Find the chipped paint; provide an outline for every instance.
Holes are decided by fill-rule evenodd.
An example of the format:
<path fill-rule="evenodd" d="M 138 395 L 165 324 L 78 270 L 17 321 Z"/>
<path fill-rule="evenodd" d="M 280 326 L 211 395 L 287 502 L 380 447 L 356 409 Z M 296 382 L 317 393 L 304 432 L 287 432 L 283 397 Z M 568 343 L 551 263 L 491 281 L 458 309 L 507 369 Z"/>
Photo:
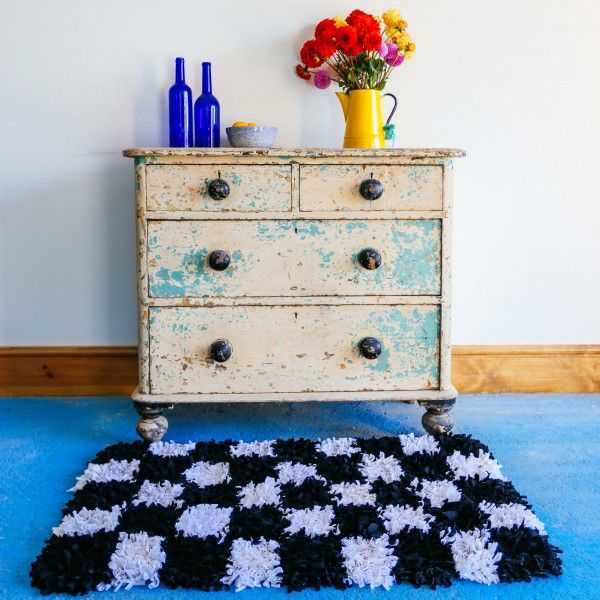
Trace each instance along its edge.
<path fill-rule="evenodd" d="M 439 357 L 438 340 L 439 306 L 320 306 L 296 306 L 222 307 L 218 309 L 173 307 L 151 309 L 150 343 L 151 351 L 151 385 L 153 393 L 220 393 L 226 390 L 231 393 L 252 393 L 264 391 L 265 381 L 273 392 L 300 392 L 304 390 L 340 391 L 418 389 L 437 384 L 439 374 L 436 367 Z M 231 357 L 220 369 L 209 357 L 210 346 L 216 339 L 227 339 L 235 349 Z M 368 335 L 380 340 L 383 348 L 380 356 L 374 360 L 362 358 L 357 343 Z M 193 357 L 185 372 L 178 367 L 186 357 Z"/>
<path fill-rule="evenodd" d="M 443 168 L 435 165 L 374 165 L 300 165 L 300 208 L 304 211 L 364 211 L 401 210 L 437 210 L 441 209 Z M 360 184 L 369 179 L 377 179 L 383 186 L 384 191 L 381 197 L 373 201 L 365 200 L 359 192 Z"/>
<path fill-rule="evenodd" d="M 149 210 L 226 212 L 231 211 L 289 211 L 291 207 L 290 191 L 291 187 L 291 166 L 275 165 L 167 165 L 158 164 L 147 166 L 147 204 Z M 221 200 L 214 200 L 208 193 L 208 184 L 219 177 L 230 185 L 229 195 Z"/>
<path fill-rule="evenodd" d="M 440 220 L 383 220 L 355 221 L 351 228 L 347 222 L 328 220 L 276 220 L 272 221 L 220 221 L 150 222 L 148 228 L 149 287 L 151 297 L 250 296 L 364 295 L 375 294 L 435 295 L 440 293 L 441 270 L 440 260 L 441 230 Z M 208 268 L 206 257 L 214 249 L 225 249 L 233 259 L 228 269 L 219 272 Z M 382 264 L 377 270 L 367 270 L 360 265 L 358 255 L 364 247 L 374 247 L 382 256 Z"/>

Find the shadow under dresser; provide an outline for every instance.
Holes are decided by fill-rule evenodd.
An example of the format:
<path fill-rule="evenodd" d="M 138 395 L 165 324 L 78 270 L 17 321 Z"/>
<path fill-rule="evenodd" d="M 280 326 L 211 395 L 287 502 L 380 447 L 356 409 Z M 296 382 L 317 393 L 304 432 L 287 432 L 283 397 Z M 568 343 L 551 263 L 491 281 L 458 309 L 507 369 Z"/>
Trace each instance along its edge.
<path fill-rule="evenodd" d="M 159 441 L 168 429 L 164 411 L 179 402 L 232 402 L 392 400 L 418 402 L 424 407 L 423 425 L 429 433 L 450 431 L 453 423 L 449 412 L 458 394 L 450 382 L 450 320 L 452 159 L 465 154 L 455 149 L 360 150 L 356 149 L 212 149 L 132 148 L 123 154 L 134 158 L 137 207 L 139 330 L 139 385 L 132 397 L 140 416 L 136 431 L 146 440 Z"/>

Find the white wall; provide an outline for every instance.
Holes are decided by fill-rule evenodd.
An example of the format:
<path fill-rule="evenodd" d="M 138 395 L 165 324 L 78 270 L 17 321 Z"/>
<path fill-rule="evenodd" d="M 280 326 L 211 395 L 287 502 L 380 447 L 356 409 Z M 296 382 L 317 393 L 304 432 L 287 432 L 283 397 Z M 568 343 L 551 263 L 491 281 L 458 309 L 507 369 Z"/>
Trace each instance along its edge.
<path fill-rule="evenodd" d="M 215 93 L 221 102 L 223 125 L 236 120 L 254 120 L 280 127 L 279 146 L 336 146 L 342 138 L 342 121 L 334 94 L 313 89 L 292 74 L 298 46 L 321 17 L 349 12 L 355 5 L 380 13 L 390 2 L 323 0 L 87 0 L 0 0 L 0 345 L 132 344 L 136 342 L 132 163 L 119 154 L 128 145 L 166 145 L 166 91 L 171 82 L 174 56 L 186 56 L 188 78 L 197 95 L 201 60 L 212 59 Z M 416 57 L 400 69 L 389 86 L 402 100 L 397 120 L 401 146 L 458 146 L 467 150 L 468 157 L 457 162 L 455 172 L 454 343 L 591 343 L 600 341 L 600 80 L 599 3 L 595 0 L 562 1 L 552 0 L 404 0 L 399 4 L 417 44 Z"/>

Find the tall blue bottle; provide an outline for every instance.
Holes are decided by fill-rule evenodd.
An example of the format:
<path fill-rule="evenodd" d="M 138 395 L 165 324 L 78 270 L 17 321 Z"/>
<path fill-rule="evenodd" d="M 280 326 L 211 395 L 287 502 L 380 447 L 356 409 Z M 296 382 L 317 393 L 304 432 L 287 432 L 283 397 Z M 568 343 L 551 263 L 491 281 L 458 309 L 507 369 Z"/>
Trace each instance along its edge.
<path fill-rule="evenodd" d="M 185 82 L 184 59 L 180 57 L 176 58 L 175 75 L 175 83 L 169 90 L 169 142 L 171 147 L 193 147 L 193 130 L 192 93 L 190 88 Z"/>
<path fill-rule="evenodd" d="M 219 103 L 212 93 L 211 62 L 202 62 L 202 93 L 196 100 L 194 109 L 195 129 L 195 147 L 220 147 L 220 108 Z"/>

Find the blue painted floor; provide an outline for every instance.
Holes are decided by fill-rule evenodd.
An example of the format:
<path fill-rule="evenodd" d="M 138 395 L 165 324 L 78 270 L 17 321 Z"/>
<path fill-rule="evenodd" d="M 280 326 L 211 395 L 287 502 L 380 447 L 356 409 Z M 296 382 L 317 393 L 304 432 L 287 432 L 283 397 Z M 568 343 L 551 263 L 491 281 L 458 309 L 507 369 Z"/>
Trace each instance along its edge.
<path fill-rule="evenodd" d="M 455 409 L 456 432 L 469 432 L 489 445 L 520 492 L 527 494 L 539 517 L 544 521 L 552 542 L 564 549 L 564 576 L 527 584 L 501 584 L 489 587 L 463 581 L 446 590 L 416 590 L 407 585 L 396 586 L 389 592 L 380 589 L 294 593 L 292 600 L 354 599 L 524 599 L 600 599 L 600 395 L 481 395 L 461 397 Z M 60 519 L 60 510 L 69 496 L 67 490 L 88 461 L 101 447 L 123 440 L 134 440 L 136 416 L 127 398 L 0 398 L 0 597 L 17 600 L 42 597 L 28 585 L 29 564 L 41 549 L 43 542 Z M 421 409 L 412 405 L 387 403 L 323 404 L 300 404 L 216 406 L 181 406 L 171 412 L 168 439 L 183 441 L 229 437 L 248 440 L 281 437 L 318 437 L 334 435 L 379 435 L 420 430 Z M 206 593 L 160 589 L 119 592 L 115 598 L 165 600 L 189 598 L 233 598 L 234 592 Z M 290 596 L 283 590 L 247 590 L 236 596 L 244 600 L 282 600 Z M 95 600 L 112 597 L 112 592 L 90 594 Z"/>

